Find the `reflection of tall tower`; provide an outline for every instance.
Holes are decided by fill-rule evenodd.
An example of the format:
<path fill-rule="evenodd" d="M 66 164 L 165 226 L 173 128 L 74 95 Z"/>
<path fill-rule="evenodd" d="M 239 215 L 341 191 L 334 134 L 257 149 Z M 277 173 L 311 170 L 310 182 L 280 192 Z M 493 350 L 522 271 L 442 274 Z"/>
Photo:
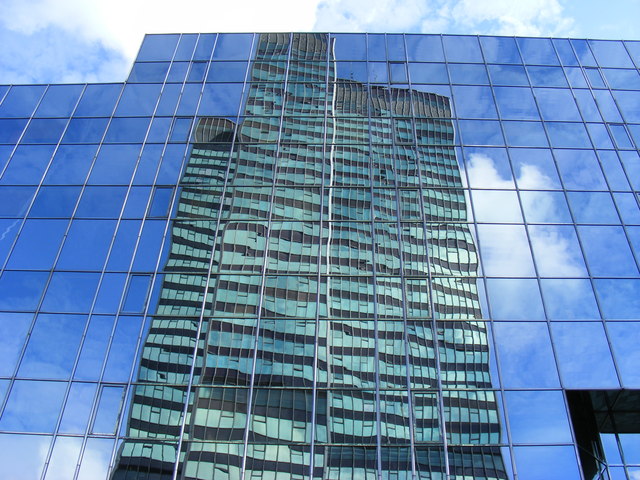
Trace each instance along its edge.
<path fill-rule="evenodd" d="M 176 461 L 178 478 L 200 479 L 249 478 L 375 478 L 443 478 L 443 472 L 489 479 L 507 478 L 498 449 L 499 429 L 496 399 L 490 389 L 487 333 L 481 321 L 475 278 L 477 263 L 474 243 L 466 224 L 466 208 L 454 149 L 449 100 L 443 96 L 410 90 L 372 87 L 338 78 L 325 34 L 261 34 L 240 123 L 211 117 L 199 119 L 191 156 L 184 173 L 161 297 L 142 355 L 140 374 L 128 424 L 129 440 L 122 445 L 115 479 L 172 478 Z"/>

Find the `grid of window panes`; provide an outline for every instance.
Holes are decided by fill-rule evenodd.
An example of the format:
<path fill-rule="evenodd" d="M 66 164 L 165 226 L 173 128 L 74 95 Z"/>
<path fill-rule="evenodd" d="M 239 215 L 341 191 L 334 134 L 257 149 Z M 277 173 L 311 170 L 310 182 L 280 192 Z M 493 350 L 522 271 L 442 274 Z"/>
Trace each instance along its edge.
<path fill-rule="evenodd" d="M 10 478 L 224 479 L 277 478 L 507 479 L 631 479 L 640 472 L 639 432 L 602 430 L 597 466 L 587 470 L 565 390 L 595 391 L 639 388 L 640 261 L 640 42 L 495 37 L 379 34 L 189 34 L 147 36 L 126 84 L 0 86 L 0 457 Z"/>

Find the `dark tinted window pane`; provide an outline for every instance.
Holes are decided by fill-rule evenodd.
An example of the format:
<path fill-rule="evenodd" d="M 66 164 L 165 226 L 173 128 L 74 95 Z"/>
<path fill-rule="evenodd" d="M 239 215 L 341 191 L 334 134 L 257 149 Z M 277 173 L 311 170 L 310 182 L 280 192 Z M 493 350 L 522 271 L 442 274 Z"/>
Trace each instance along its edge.
<path fill-rule="evenodd" d="M 50 161 L 55 145 L 29 146 L 25 145 L 17 148 L 8 165 L 4 173 L 0 182 L 4 184 L 39 184 L 47 166 Z"/>
<path fill-rule="evenodd" d="M 54 144 L 58 143 L 67 123 L 67 119 L 33 119 L 29 124 L 21 143 L 29 143 Z"/>
<path fill-rule="evenodd" d="M 45 177 L 45 184 L 83 184 L 93 162 L 98 145 L 61 145 L 57 150 Z"/>
<path fill-rule="evenodd" d="M 19 235 L 18 240 L 13 250 L 8 263 L 8 268 L 23 269 L 50 269 L 57 254 L 64 233 L 68 224 L 68 220 L 27 220 Z M 48 239 L 44 243 L 42 239 Z"/>
<path fill-rule="evenodd" d="M 27 123 L 27 119 L 0 119 L 0 143 L 7 143 L 12 144 L 17 142 L 23 130 Z"/>
<path fill-rule="evenodd" d="M 63 186 L 44 186 L 40 188 L 30 212 L 30 217 L 70 217 L 74 209 L 81 190 L 80 186 L 71 187 Z"/>
<path fill-rule="evenodd" d="M 99 143 L 103 136 L 107 126 L 108 120 L 107 118 L 75 118 L 70 121 L 62 141 L 68 143 Z"/>
<path fill-rule="evenodd" d="M 129 184 L 132 175 L 137 162 L 140 149 L 140 145 L 104 145 L 100 151 L 97 157 L 89 179 L 89 183 L 94 184 Z"/>

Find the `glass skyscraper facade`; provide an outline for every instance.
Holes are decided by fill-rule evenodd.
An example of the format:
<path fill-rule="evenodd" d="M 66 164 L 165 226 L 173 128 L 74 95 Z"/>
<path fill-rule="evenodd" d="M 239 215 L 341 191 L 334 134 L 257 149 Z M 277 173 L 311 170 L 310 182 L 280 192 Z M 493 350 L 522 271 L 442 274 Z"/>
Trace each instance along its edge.
<path fill-rule="evenodd" d="M 413 479 L 640 479 L 640 155 L 640 42 L 440 35 L 279 33 L 147 35 L 125 84 L 0 86 L 0 455 L 8 479 Z"/>

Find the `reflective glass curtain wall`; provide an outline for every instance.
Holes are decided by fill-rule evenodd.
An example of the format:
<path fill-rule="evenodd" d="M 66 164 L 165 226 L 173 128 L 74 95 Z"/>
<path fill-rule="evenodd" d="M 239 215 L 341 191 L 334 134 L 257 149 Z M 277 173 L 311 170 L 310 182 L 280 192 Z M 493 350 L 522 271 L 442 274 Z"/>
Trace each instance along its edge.
<path fill-rule="evenodd" d="M 640 338 L 639 238 L 640 43 L 532 38 L 381 34 L 190 34 L 147 36 L 126 84 L 0 86 L 0 266 L 0 441 L 11 478 L 200 479 L 301 478 L 492 479 L 632 479 L 640 470 L 637 342 Z"/>

